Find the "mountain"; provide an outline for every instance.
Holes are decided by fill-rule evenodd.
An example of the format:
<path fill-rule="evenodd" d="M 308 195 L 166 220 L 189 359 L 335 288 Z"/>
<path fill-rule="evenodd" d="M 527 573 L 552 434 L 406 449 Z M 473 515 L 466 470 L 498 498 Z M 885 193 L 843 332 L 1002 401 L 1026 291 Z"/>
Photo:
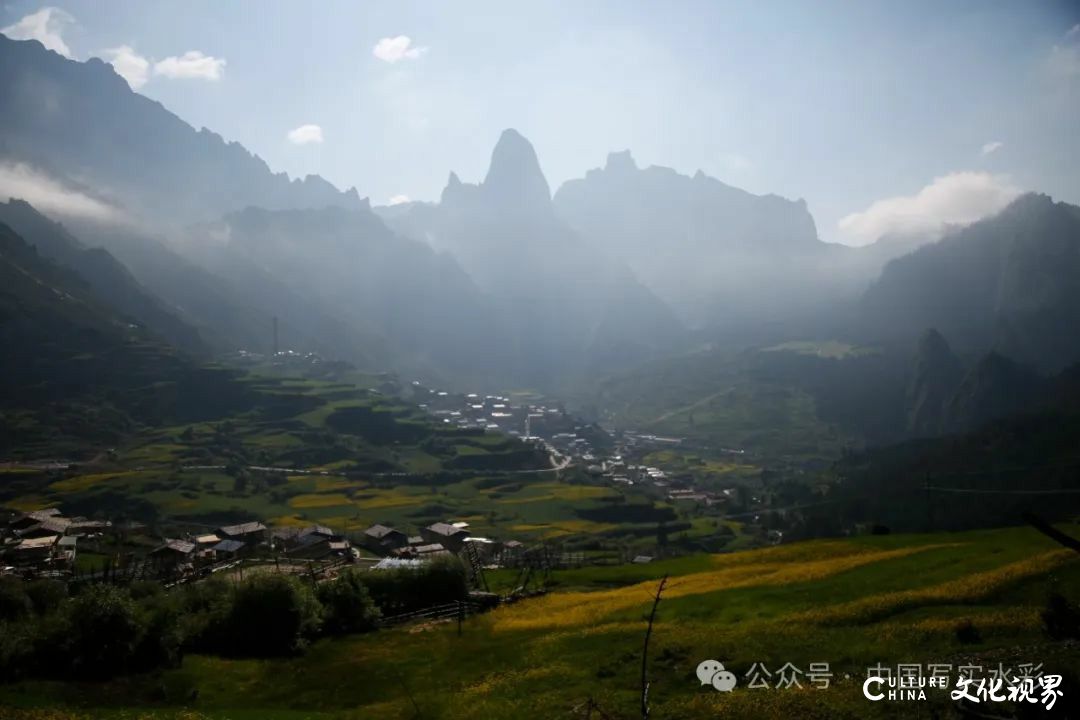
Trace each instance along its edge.
<path fill-rule="evenodd" d="M 53 456 L 90 445 L 97 453 L 115 442 L 136 425 L 198 420 L 225 409 L 244 409 L 248 393 L 227 370 L 200 367 L 130 321 L 113 313 L 78 274 L 47 259 L 8 226 L 0 222 L 0 342 L 6 351 L 0 354 L 0 458 L 18 454 Z"/>
<path fill-rule="evenodd" d="M 38 41 L 16 41 L 0 35 L 0 96 L 5 98 L 0 117 L 0 161 L 22 163 L 137 218 L 161 225 L 164 221 L 174 225 L 210 220 L 251 205 L 277 209 L 327 206 L 358 207 L 361 201 L 355 190 L 342 193 L 317 175 L 292 181 L 284 173 L 273 173 L 264 161 L 233 141 L 229 143 L 205 128 L 198 131 L 154 101 L 134 92 L 110 65 L 94 57 L 85 62 L 72 61 L 44 48 Z"/>
<path fill-rule="evenodd" d="M 252 207 L 226 216 L 221 221 L 191 228 L 181 248 L 188 256 L 221 277 L 228 277 L 231 285 L 283 318 L 290 318 L 302 307 L 306 316 L 332 318 L 338 329 L 325 325 L 316 335 L 351 337 L 361 347 L 345 356 L 356 361 L 357 351 L 365 355 L 369 367 L 393 365 L 415 371 L 444 372 L 459 378 L 470 374 L 478 376 L 497 370 L 500 340 L 505 334 L 497 308 L 448 254 L 433 251 L 428 245 L 395 235 L 366 205 L 356 209 L 331 208 L 275 211 Z"/>
<path fill-rule="evenodd" d="M 905 399 L 906 411 L 906 432 L 912 436 L 933 436 L 942 432 L 945 410 L 957 389 L 963 376 L 963 366 L 953 353 L 945 338 L 936 329 L 927 329 L 920 339 L 908 379 Z"/>
<path fill-rule="evenodd" d="M 29 203 L 13 200 L 7 203 L 0 203 L 0 222 L 5 223 L 24 240 L 35 247 L 41 255 L 75 272 L 111 310 L 139 322 L 176 347 L 195 353 L 204 353 L 207 349 L 197 330 L 180 316 L 178 309 L 170 307 L 143 287 L 121 262 L 105 249 L 88 247 L 69 233 L 63 225 L 52 221 L 39 213 Z"/>
<path fill-rule="evenodd" d="M 452 172 L 438 204 L 389 209 L 381 215 L 395 230 L 453 254 L 481 290 L 494 298 L 511 327 L 504 353 L 513 377 L 550 386 L 562 378 L 621 368 L 673 350 L 682 339 L 681 326 L 664 303 L 639 282 L 631 270 L 578 234 L 559 217 L 551 200 L 549 188 L 532 145 L 515 130 L 506 130 L 495 145 L 486 177 L 480 184 L 464 183 Z"/>
<path fill-rule="evenodd" d="M 1047 401 L 1046 392 L 1050 383 L 1031 369 L 997 353 L 992 352 L 983 357 L 966 373 L 952 397 L 944 408 L 945 413 L 943 425 L 948 431 L 961 432 L 976 429 L 992 421 L 1038 407 Z"/>
<path fill-rule="evenodd" d="M 623 260 L 642 280 L 645 285 L 670 305 L 685 322 L 696 327 L 744 327 L 785 321 L 790 328 L 806 324 L 809 314 L 862 288 L 874 271 L 869 252 L 821 242 L 805 202 L 788 200 L 775 195 L 756 196 L 698 172 L 692 178 L 665 167 L 639 168 L 628 150 L 609 154 L 605 167 L 588 171 L 584 178 L 566 181 L 553 198 L 558 214 L 585 238 L 612 257 Z"/>
<path fill-rule="evenodd" d="M 960 352 L 980 355 L 992 350 L 1044 371 L 1056 372 L 1080 358 L 1080 256 L 1080 207 L 1055 202 L 1046 195 L 1028 194 L 1017 199 L 998 214 L 947 234 L 944 238 L 888 263 L 877 281 L 864 294 L 862 305 L 863 333 L 874 339 L 913 338 L 926 327 L 938 328 Z"/>

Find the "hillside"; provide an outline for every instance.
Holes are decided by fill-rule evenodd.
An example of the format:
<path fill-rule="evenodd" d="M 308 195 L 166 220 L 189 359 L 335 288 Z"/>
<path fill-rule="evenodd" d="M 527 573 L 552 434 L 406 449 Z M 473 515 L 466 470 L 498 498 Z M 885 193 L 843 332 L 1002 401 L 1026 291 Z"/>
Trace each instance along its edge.
<path fill-rule="evenodd" d="M 467 619 L 459 637 L 455 623 L 420 624 L 315 644 L 303 657 L 270 660 L 232 660 L 202 656 L 186 656 L 180 669 L 97 686 L 26 682 L 0 689 L 0 701 L 15 705 L 14 719 L 29 720 L 50 707 L 58 720 L 119 717 L 134 704 L 149 718 L 352 718 L 377 716 L 491 720 L 505 718 L 581 716 L 591 697 L 599 711 L 612 719 L 638 716 L 642 642 L 651 597 L 662 574 L 670 575 L 651 638 L 647 666 L 653 717 L 864 718 L 897 717 L 897 703 L 867 703 L 860 690 L 868 668 L 915 661 L 950 665 L 954 683 L 959 665 L 1004 666 L 1016 674 L 1024 663 L 1065 675 L 1066 692 L 1055 708 L 1071 714 L 1078 700 L 1068 691 L 1080 670 L 1072 643 L 1047 637 L 1040 616 L 1051 588 L 1075 597 L 1080 591 L 1080 565 L 1075 554 L 1028 528 L 953 534 L 856 538 L 814 542 L 719 556 L 698 555 L 645 565 L 556 571 L 549 594 Z M 702 685 L 694 670 L 705 659 L 717 659 L 737 677 L 736 690 L 724 694 Z M 951 717 L 954 707 L 945 690 L 928 690 L 920 711 Z M 800 686 L 784 688 L 778 671 L 788 663 Z M 812 676 L 811 663 L 829 665 Z M 755 678 L 769 687 L 748 687 Z M 1076 536 L 1077 525 L 1062 528 Z"/>
<path fill-rule="evenodd" d="M 41 255 L 73 271 L 88 284 L 96 296 L 114 312 L 135 320 L 171 344 L 192 353 L 205 352 L 207 348 L 197 330 L 182 317 L 179 310 L 169 306 L 146 290 L 112 254 L 101 248 L 89 248 L 58 223 L 51 221 L 26 202 L 12 200 L 0 205 L 0 221 L 8 225 L 28 243 L 34 246 Z"/>
<path fill-rule="evenodd" d="M 480 379 L 502 368 L 499 361 L 507 340 L 507 320 L 450 255 L 435 252 L 426 244 L 395 235 L 367 206 L 358 209 L 326 208 L 315 210 L 270 211 L 252 207 L 226 216 L 218 222 L 191 228 L 181 247 L 185 253 L 254 300 L 288 322 L 287 347 L 296 347 L 298 327 L 304 334 L 327 338 L 322 344 L 347 348 L 350 341 L 364 354 L 345 357 L 370 367 L 396 367 L 404 371 Z M 315 324 L 318 317 L 332 318 L 341 329 Z"/>
<path fill-rule="evenodd" d="M 862 301 L 863 330 L 869 338 L 914 338 L 927 327 L 936 327 L 958 351 L 981 355 L 992 350 L 1045 371 L 1056 372 L 1080 357 L 1080 336 L 1074 331 L 1080 317 L 1080 208 L 1030 193 L 1019 198 L 996 215 L 950 233 L 941 240 L 888 263 L 879 280 L 868 289 Z"/>
<path fill-rule="evenodd" d="M 805 201 L 791 201 L 775 195 L 754 195 L 699 172 L 691 177 L 663 167 L 638 168 L 629 151 L 609 154 L 605 167 L 588 171 L 585 177 L 564 182 L 553 199 L 557 211 L 581 236 L 610 256 L 626 263 L 652 291 L 675 309 L 680 318 L 691 326 L 746 332 L 777 324 L 786 327 L 820 321 L 814 315 L 858 294 L 893 251 L 886 242 L 871 249 L 857 249 L 821 242 Z"/>
<path fill-rule="evenodd" d="M 93 196 L 130 214 L 155 223 L 178 225 L 214 219 L 225 213 L 256 205 L 272 209 L 327 206 L 358 207 L 361 201 L 354 190 L 344 194 L 316 175 L 297 181 L 271 171 L 264 161 L 235 142 L 227 142 L 208 129 L 196 130 L 160 104 L 137 93 L 107 64 L 98 58 L 76 63 L 44 48 L 38 41 L 14 41 L 0 36 L 0 93 L 5 99 L 5 112 L 0 113 L 0 160 L 22 162 L 60 180 L 68 179 Z"/>

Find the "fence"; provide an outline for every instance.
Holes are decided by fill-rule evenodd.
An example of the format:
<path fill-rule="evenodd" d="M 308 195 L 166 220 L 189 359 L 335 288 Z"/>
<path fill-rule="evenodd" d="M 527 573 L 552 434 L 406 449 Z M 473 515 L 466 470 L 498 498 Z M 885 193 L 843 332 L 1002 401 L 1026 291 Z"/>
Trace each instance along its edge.
<path fill-rule="evenodd" d="M 416 611 L 383 617 L 380 621 L 380 626 L 388 627 L 416 621 L 432 621 L 454 619 L 463 619 L 469 616 L 483 611 L 479 604 L 467 601 L 456 601 L 421 609 Z"/>

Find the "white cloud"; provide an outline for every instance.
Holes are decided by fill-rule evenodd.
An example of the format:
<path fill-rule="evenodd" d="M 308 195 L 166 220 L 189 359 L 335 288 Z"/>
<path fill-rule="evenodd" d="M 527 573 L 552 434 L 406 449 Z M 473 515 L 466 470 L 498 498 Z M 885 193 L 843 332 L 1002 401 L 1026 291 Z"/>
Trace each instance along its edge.
<path fill-rule="evenodd" d="M 126 80 L 132 89 L 137 90 L 143 86 L 149 78 L 150 70 L 150 61 L 136 52 L 131 46 L 123 45 L 115 48 L 110 48 L 103 51 L 106 61 L 110 63 L 118 74 Z"/>
<path fill-rule="evenodd" d="M 44 7 L 36 12 L 25 16 L 15 23 L 0 30 L 5 35 L 14 40 L 38 40 L 48 49 L 52 50 L 66 57 L 72 57 L 71 50 L 64 40 L 62 34 L 66 27 L 74 23 L 74 18 L 67 12 L 55 7 Z"/>
<path fill-rule="evenodd" d="M 1076 37 L 1080 36 L 1080 22 L 1071 28 L 1066 34 L 1065 37 L 1068 38 Z"/>
<path fill-rule="evenodd" d="M 392 206 L 406 203 L 410 202 L 409 196 L 402 194 L 392 196 L 387 203 Z"/>
<path fill-rule="evenodd" d="M 116 207 L 68 187 L 37 170 L 23 163 L 0 163 L 0 201 L 6 201 L 10 199 L 23 199 L 43 213 L 101 221 L 114 222 L 123 220 L 123 213 Z"/>
<path fill-rule="evenodd" d="M 304 145 L 312 143 L 320 144 L 324 141 L 323 132 L 321 126 L 314 124 L 305 124 L 294 129 L 288 132 L 287 137 L 288 141 L 297 145 Z"/>
<path fill-rule="evenodd" d="M 841 219 L 838 224 L 839 231 L 853 244 L 869 244 L 888 234 L 921 234 L 933 237 L 941 234 L 946 224 L 967 224 L 998 211 L 1014 199 L 1021 192 L 1005 177 L 986 173 L 965 171 L 953 173 L 937 178 L 914 195 L 894 197 L 876 201 L 863 211 L 851 214 Z"/>
<path fill-rule="evenodd" d="M 164 76 L 173 79 L 202 79 L 215 81 L 220 80 L 223 75 L 226 64 L 225 59 L 206 55 L 199 50 L 191 50 L 180 56 L 170 56 L 154 64 L 154 74 Z"/>
<path fill-rule="evenodd" d="M 981 149 L 981 154 L 984 156 L 990 155 L 1003 147 L 1004 143 L 1000 141 L 991 141 L 984 144 Z"/>
<path fill-rule="evenodd" d="M 395 63 L 404 59 L 417 59 L 429 48 L 412 45 L 412 41 L 408 36 L 400 35 L 392 38 L 388 37 L 380 39 L 373 49 L 373 55 L 378 59 L 388 63 Z"/>

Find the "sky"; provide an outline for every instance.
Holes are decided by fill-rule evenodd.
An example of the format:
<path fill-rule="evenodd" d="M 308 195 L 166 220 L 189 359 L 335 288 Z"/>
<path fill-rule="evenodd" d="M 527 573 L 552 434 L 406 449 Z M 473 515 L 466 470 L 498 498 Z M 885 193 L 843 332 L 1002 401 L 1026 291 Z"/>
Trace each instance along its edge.
<path fill-rule="evenodd" d="M 437 199 L 452 169 L 465 181 L 481 180 L 500 131 L 513 126 L 533 142 L 552 188 L 603 164 L 608 152 L 630 148 L 639 166 L 664 165 L 692 175 L 697 169 L 750 192 L 806 199 L 823 240 L 863 245 L 891 232 L 923 231 L 945 222 L 968 222 L 997 209 L 1021 191 L 1034 190 L 1080 204 L 1080 2 L 994 0 L 782 2 L 416 2 L 191 2 L 59 0 L 53 3 L 0 0 L 0 30 L 11 37 L 35 38 L 72 59 L 105 58 L 139 91 L 161 103 L 197 128 L 204 126 L 246 147 L 292 177 L 316 173 L 343 188 L 353 186 L 375 204 Z"/>

